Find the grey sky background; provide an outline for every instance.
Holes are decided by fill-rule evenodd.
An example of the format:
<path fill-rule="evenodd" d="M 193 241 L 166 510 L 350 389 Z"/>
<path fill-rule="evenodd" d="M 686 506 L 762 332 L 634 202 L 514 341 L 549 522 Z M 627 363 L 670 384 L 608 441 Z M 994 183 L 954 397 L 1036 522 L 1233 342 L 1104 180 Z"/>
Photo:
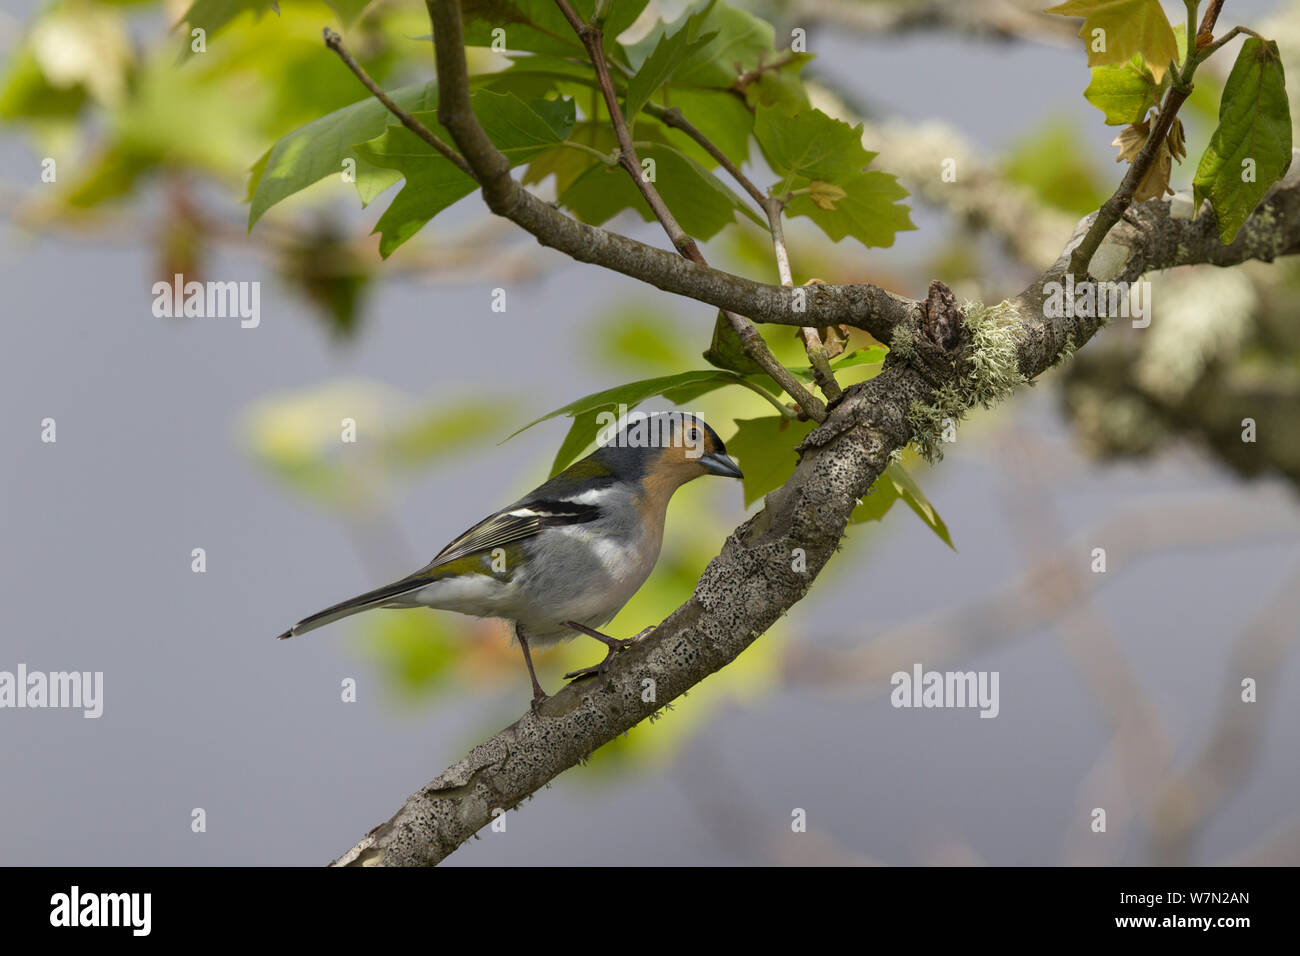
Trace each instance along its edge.
<path fill-rule="evenodd" d="M 345 850 L 492 726 L 504 700 L 526 702 L 526 673 L 498 696 L 450 692 L 421 707 L 395 705 L 346 624 L 282 645 L 270 638 L 318 602 L 355 593 L 367 574 L 341 524 L 276 485 L 241 448 L 235 422 L 246 405 L 271 394 L 345 378 L 375 379 L 417 396 L 463 396 L 506 387 L 540 411 L 620 381 L 622 372 L 599 368 L 578 344 L 578 329 L 633 297 L 708 334 L 712 312 L 547 252 L 551 273 L 514 297 L 505 316 L 489 311 L 491 282 L 450 286 L 380 281 L 357 343 L 338 348 L 256 258 L 224 254 L 211 264 L 212 277 L 263 280 L 261 327 L 243 331 L 235 320 L 164 321 L 151 316 L 152 251 L 131 241 L 93 242 L 28 235 L 7 222 L 0 238 L 0 408 L 0 599 L 0 669 L 104 671 L 104 717 L 54 710 L 0 710 L 0 864 L 322 864 Z M 894 710 L 886 696 L 792 688 L 716 712 L 671 763 L 613 777 L 572 770 L 510 817 L 506 834 L 486 833 L 450 857 L 449 864 L 712 864 L 769 862 L 802 849 L 788 827 L 794 806 L 842 853 L 894 864 L 972 861 L 1000 864 L 1058 863 L 1067 840 L 1091 838 L 1077 794 L 1111 737 L 1061 634 L 1049 629 L 943 666 L 1000 671 L 1001 716 L 983 721 L 972 711 Z M 961 549 L 954 555 L 903 508 L 892 512 L 870 546 L 838 561 L 786 621 L 796 640 L 849 648 L 925 610 L 957 608 L 1007 585 L 1027 568 L 1007 520 L 1006 435 L 1029 434 L 1050 453 L 1051 503 L 1069 535 L 1138 508 L 1195 500 L 1275 514 L 1269 535 L 1228 546 L 1156 553 L 1110 573 L 1094 604 L 1187 762 L 1205 745 L 1245 621 L 1268 605 L 1295 572 L 1300 526 L 1293 495 L 1281 481 L 1240 482 L 1190 448 L 1141 465 L 1095 466 L 1075 452 L 1047 386 L 964 432 L 941 467 L 918 475 Z M 990 151 L 1054 116 L 1076 120 L 1096 155 L 1110 159 L 1109 137 L 1079 94 L 1087 78 L 1078 51 L 919 36 L 864 44 L 813 32 L 821 67 L 904 116 L 943 118 Z M 567 426 L 554 422 L 401 485 L 404 538 L 420 556 L 537 481 Z M 1196 862 L 1221 862 L 1296 820 L 1300 759 L 1300 668 L 1293 653 L 1260 681 L 1264 745 L 1242 788 L 1204 831 Z M 870 262 L 913 261 L 935 246 L 944 218 L 917 208 L 918 231 L 869 254 Z M 0 177 L 25 189 L 40 174 L 35 157 L 8 132 L 0 145 Z M 734 526 L 744 515 L 737 489 L 699 489 Z M 1232 22 L 1249 22 L 1276 4 L 1234 0 Z M 359 703 L 339 703 L 339 680 L 358 678 Z M 1136 843 L 1115 848 L 1122 863 L 1141 863 L 1146 849 Z M 190 548 L 207 548 L 208 573 L 190 572 Z M 42 418 L 58 419 L 58 443 L 40 443 Z M 652 229 L 621 218 L 616 227 L 657 243 Z M 191 808 L 206 809 L 207 833 L 190 832 Z M 23 22 L 33 5 L 6 5 Z M 483 216 L 472 198 L 457 215 Z"/>

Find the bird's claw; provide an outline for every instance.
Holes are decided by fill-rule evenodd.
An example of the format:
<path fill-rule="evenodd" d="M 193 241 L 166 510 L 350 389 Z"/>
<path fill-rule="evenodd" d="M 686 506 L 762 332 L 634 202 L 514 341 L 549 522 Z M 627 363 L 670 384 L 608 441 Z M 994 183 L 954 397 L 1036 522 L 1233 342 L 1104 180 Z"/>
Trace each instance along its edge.
<path fill-rule="evenodd" d="M 604 676 L 608 671 L 614 657 L 622 648 L 617 649 L 611 648 L 604 659 L 597 664 L 566 673 L 563 679 L 574 681 L 595 676 Z"/>
<path fill-rule="evenodd" d="M 564 679 L 574 681 L 594 676 L 604 676 L 618 653 L 631 647 L 655 630 L 652 626 L 627 639 L 615 640 L 607 645 L 609 649 L 605 658 L 597 664 L 566 673 Z"/>

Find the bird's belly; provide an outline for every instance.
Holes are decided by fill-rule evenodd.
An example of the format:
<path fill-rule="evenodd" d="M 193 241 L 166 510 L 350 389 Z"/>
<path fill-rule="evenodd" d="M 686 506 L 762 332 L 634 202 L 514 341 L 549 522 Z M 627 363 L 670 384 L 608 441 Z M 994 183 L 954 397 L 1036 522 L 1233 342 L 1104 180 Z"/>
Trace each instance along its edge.
<path fill-rule="evenodd" d="M 497 616 L 497 608 L 508 601 L 512 583 L 484 574 L 468 574 L 433 581 L 409 596 L 413 604 L 478 616 Z"/>
<path fill-rule="evenodd" d="M 638 542 L 613 540 L 607 537 L 586 537 L 576 530 L 570 533 L 570 547 L 563 548 L 564 558 L 546 562 L 543 570 L 533 572 L 522 591 L 536 599 L 521 601 L 513 614 L 503 614 L 519 622 L 531 639 L 546 643 L 572 636 L 574 632 L 565 623 L 571 620 L 593 628 L 602 626 L 616 615 L 646 580 L 658 556 L 658 547 L 648 548 Z"/>

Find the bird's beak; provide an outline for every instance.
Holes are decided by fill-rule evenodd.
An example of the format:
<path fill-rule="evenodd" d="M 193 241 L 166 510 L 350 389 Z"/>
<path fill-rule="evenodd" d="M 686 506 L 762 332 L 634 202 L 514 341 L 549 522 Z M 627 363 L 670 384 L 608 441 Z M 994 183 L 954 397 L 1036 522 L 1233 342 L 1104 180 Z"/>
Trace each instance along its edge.
<path fill-rule="evenodd" d="M 700 457 L 700 464 L 710 473 L 733 478 L 743 478 L 743 474 L 734 459 L 728 455 L 718 452 L 714 452 Z"/>

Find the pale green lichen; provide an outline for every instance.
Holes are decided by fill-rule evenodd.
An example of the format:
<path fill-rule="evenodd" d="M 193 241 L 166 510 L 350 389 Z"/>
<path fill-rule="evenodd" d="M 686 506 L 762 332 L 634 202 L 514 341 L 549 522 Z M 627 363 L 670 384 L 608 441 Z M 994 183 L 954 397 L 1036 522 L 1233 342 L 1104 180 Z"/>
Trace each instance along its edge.
<path fill-rule="evenodd" d="M 1065 343 L 1061 350 L 1052 362 L 1050 367 L 1055 368 L 1067 362 L 1077 351 L 1078 347 L 1072 334 L 1067 336 Z M 1105 317 L 1102 322 L 1103 326 L 1109 322 L 1109 318 Z"/>
<path fill-rule="evenodd" d="M 889 347 L 891 353 L 895 355 L 898 360 L 905 362 L 915 358 L 916 354 L 912 330 L 909 326 L 900 323 L 893 330 Z"/>
<path fill-rule="evenodd" d="M 960 421 L 969 409 L 978 406 L 987 408 L 1001 401 L 1027 381 L 1019 368 L 1018 353 L 1023 327 L 1017 307 L 1007 300 L 991 307 L 969 301 L 963 306 L 964 320 L 970 339 L 962 376 L 938 389 L 932 403 L 912 402 L 908 420 L 913 429 L 913 443 L 927 460 L 933 461 L 942 457 L 942 435 L 946 420 Z M 907 348 L 913 347 L 909 335 L 904 343 Z M 894 340 L 900 339 L 896 329 Z"/>

